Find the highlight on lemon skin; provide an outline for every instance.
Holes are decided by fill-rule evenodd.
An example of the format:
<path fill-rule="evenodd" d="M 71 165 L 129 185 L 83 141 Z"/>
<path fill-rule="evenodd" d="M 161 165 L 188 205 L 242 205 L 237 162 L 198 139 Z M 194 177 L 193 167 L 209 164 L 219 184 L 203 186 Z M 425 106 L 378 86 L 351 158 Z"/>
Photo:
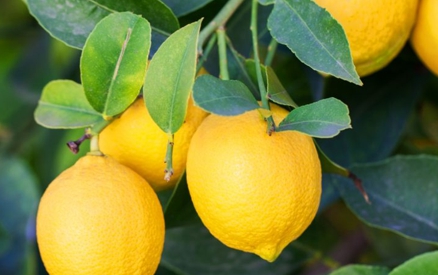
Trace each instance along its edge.
<path fill-rule="evenodd" d="M 75 165 L 64 171 L 48 186 L 41 199 L 38 209 L 36 224 L 37 242 L 44 265 L 50 275 L 67 275 L 126 274 L 153 275 L 158 267 L 163 249 L 165 232 L 163 211 L 156 194 L 146 181 L 132 170 L 120 164 L 111 158 L 104 156 L 87 155 L 78 160 Z"/>
<path fill-rule="evenodd" d="M 336 1 L 330 0 L 315 0 L 315 3 L 324 8 L 342 25 L 344 29 L 349 42 L 354 64 L 358 73 L 361 77 L 369 75 L 387 66 L 398 54 L 408 40 L 416 18 L 418 0 L 340 0 Z"/>
<path fill-rule="evenodd" d="M 315 146 L 311 137 L 295 131 L 273 132 L 270 137 L 266 132 L 266 122 L 255 109 L 237 116 L 225 117 L 212 114 L 202 122 L 192 139 L 188 153 L 187 168 L 187 183 L 194 206 L 199 216 L 212 235 L 228 247 L 256 254 L 270 262 L 274 261 L 286 246 L 301 235 L 310 224 L 315 216 L 319 205 L 321 193 L 321 167 Z M 274 121 L 279 122 L 287 115 L 287 111 L 273 104 L 272 109 Z"/>
<path fill-rule="evenodd" d="M 421 0 L 419 5 L 417 19 L 411 37 L 411 43 L 415 52 L 427 68 L 437 76 L 438 76 L 438 20 L 437 22 L 438 14 L 438 1 L 434 0 Z"/>

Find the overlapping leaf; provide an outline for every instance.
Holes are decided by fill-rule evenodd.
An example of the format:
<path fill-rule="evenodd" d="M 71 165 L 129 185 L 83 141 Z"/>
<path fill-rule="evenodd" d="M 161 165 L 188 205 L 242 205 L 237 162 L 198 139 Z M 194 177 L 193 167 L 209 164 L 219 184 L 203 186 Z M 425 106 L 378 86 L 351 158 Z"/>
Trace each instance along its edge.
<path fill-rule="evenodd" d="M 88 102 L 83 89 L 81 85 L 70 80 L 55 80 L 47 84 L 43 90 L 41 97 L 35 112 L 35 119 L 38 124 L 48 128 L 79 128 L 91 126 L 103 120 L 101 114 L 95 111 Z"/>
<path fill-rule="evenodd" d="M 151 23 L 154 29 L 154 38 L 156 35 L 160 41 L 163 34 L 167 36 L 179 28 L 179 24 L 176 17 L 168 7 L 159 0 L 148 0 L 140 1 L 130 0 L 126 1 L 110 0 L 84 1 L 82 0 L 27 0 L 30 12 L 38 21 L 42 27 L 46 29 L 51 35 L 70 46 L 81 49 L 84 45 L 87 38 L 97 23 L 105 17 L 112 13 L 119 12 L 130 11 L 141 15 Z"/>
<path fill-rule="evenodd" d="M 117 13 L 108 16 L 99 23 L 88 38 L 81 56 L 81 78 L 87 99 L 95 110 L 103 114 L 104 117 L 111 117 L 119 114 L 125 110 L 135 99 L 138 95 L 143 84 L 147 66 L 148 55 L 150 47 L 150 25 L 146 20 L 129 12 Z"/>
<path fill-rule="evenodd" d="M 254 97 L 246 86 L 242 82 L 235 80 L 222 80 L 210 75 L 205 75 L 197 78 L 194 87 L 193 86 L 194 99 L 197 105 L 211 113 L 227 116 L 237 115 L 247 111 L 257 109 L 260 107 Z"/>
<path fill-rule="evenodd" d="M 144 81 L 143 92 L 145 103 L 151 116 L 158 126 L 165 132 L 169 134 L 175 133 L 181 126 L 184 122 L 189 98 L 193 86 L 196 70 L 197 48 L 199 32 L 201 21 L 187 25 L 171 35 L 161 46 L 156 53 L 151 61 Z"/>
<path fill-rule="evenodd" d="M 356 84 L 361 85 L 362 83 L 358 76 L 353 63 L 347 39 L 342 26 L 325 10 L 312 1 L 308 0 L 303 1 L 291 0 L 276 0 L 274 6 L 274 8 L 268 20 L 268 28 L 271 34 L 278 42 L 286 45 L 304 63 L 314 69 L 334 76 Z"/>
<path fill-rule="evenodd" d="M 425 242 L 438 244 L 438 214 L 438 199 L 436 195 L 438 191 L 438 169 L 438 157 L 420 155 L 416 156 L 396 156 L 377 163 L 356 165 L 350 169 L 361 179 L 372 204 L 367 204 L 351 183 L 341 178 L 334 181 L 346 203 L 359 218 L 369 225 L 393 231 L 406 237 Z M 421 203 L 417 202 L 421 197 Z"/>
<path fill-rule="evenodd" d="M 343 103 L 337 99 L 333 98 L 328 98 L 306 105 L 297 108 L 291 111 L 285 119 L 278 126 L 277 131 L 282 131 L 293 130 L 305 133 L 314 137 L 327 138 L 335 136 L 342 130 L 351 128 L 348 107 Z"/>

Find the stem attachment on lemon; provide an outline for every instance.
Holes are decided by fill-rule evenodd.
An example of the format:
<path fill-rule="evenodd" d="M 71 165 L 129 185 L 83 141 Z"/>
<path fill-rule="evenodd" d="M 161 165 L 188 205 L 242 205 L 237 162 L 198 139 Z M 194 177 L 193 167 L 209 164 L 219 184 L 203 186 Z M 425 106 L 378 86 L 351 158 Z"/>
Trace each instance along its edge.
<path fill-rule="evenodd" d="M 103 153 L 100 151 L 99 146 L 99 135 L 94 135 L 91 137 L 90 144 L 90 152 L 87 153 L 87 155 L 99 156 L 103 156 Z"/>
<path fill-rule="evenodd" d="M 164 179 L 168 182 L 169 182 L 174 173 L 173 168 L 172 159 L 174 143 L 174 135 L 172 134 L 167 136 L 169 136 L 169 137 L 165 159 L 166 166 Z"/>
<path fill-rule="evenodd" d="M 253 0 L 252 2 L 251 19 L 251 23 L 250 28 L 252 35 L 252 39 L 254 55 L 255 67 L 256 72 L 257 76 L 258 85 L 262 103 L 262 107 L 270 111 L 270 108 L 267 97 L 267 92 L 264 83 L 260 66 L 260 60 L 258 48 L 258 37 L 257 24 L 258 4 L 258 0 Z M 266 119 L 268 124 L 267 128 L 267 132 L 270 136 L 275 130 L 275 124 L 271 115 Z"/>

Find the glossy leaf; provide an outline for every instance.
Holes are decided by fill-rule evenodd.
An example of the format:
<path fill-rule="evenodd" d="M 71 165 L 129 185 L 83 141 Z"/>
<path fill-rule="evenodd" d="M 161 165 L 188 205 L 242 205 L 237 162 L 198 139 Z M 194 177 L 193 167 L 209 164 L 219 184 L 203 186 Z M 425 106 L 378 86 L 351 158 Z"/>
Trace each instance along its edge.
<path fill-rule="evenodd" d="M 196 70 L 197 48 L 199 32 L 201 21 L 187 25 L 171 35 L 161 46 L 153 57 L 151 61 L 144 81 L 143 92 L 145 103 L 152 118 L 163 131 L 169 134 L 175 133 L 181 126 L 184 122 L 189 98 L 193 86 Z"/>
<path fill-rule="evenodd" d="M 433 252 L 429 252 L 415 257 L 411 259 L 399 266 L 389 273 L 389 275 L 400 275 L 423 274 L 438 274 L 438 250 Z"/>
<path fill-rule="evenodd" d="M 329 275 L 388 275 L 390 271 L 391 270 L 386 267 L 371 266 L 363 265 L 349 265 L 342 267 L 330 273 Z"/>
<path fill-rule="evenodd" d="M 420 155 L 416 156 L 396 156 L 380 162 L 353 166 L 351 170 L 361 179 L 372 204 L 367 204 L 351 183 L 340 177 L 335 183 L 341 195 L 353 212 L 368 225 L 389 230 L 409 238 L 425 242 L 438 244 L 438 215 L 434 214 L 438 212 L 438 180 L 438 169 L 438 157 Z M 421 198 L 421 203 L 417 202 Z"/>
<path fill-rule="evenodd" d="M 158 0 L 148 0 L 140 1 L 130 0 L 126 1 L 108 0 L 87 1 L 77 0 L 28 0 L 27 2 L 31 14 L 37 19 L 41 26 L 53 36 L 70 46 L 81 49 L 84 45 L 87 38 L 98 22 L 111 13 L 129 11 L 141 15 L 149 21 L 153 27 L 154 31 L 154 36 L 161 34 L 168 35 L 179 28 L 179 24 L 176 17 L 168 7 Z"/>
<path fill-rule="evenodd" d="M 135 99 L 138 95 L 143 84 L 147 66 L 148 55 L 150 47 L 150 35 L 151 30 L 148 22 L 139 16 L 128 12 L 111 14 L 97 24 L 96 27 L 88 38 L 83 50 L 81 58 L 81 77 L 86 96 L 91 105 L 94 109 L 103 114 L 104 117 L 111 117 L 119 114 L 125 110 Z"/>
<path fill-rule="evenodd" d="M 286 247 L 274 263 L 269 263 L 263 260 L 258 256 L 229 248 L 221 243 L 211 235 L 203 225 L 193 226 L 174 228 L 167 230 L 165 243 L 161 261 L 161 265 L 171 270 L 177 270 L 179 274 L 190 275 L 194 274 L 229 275 L 252 275 L 256 274 L 271 275 L 288 275 L 303 265 L 310 257 L 309 253 L 297 249 L 292 246 Z"/>
<path fill-rule="evenodd" d="M 189 13 L 197 10 L 204 6 L 213 1 L 214 0 L 188 0 L 184 1 L 178 0 L 163 0 L 162 2 L 166 4 L 167 6 L 171 8 L 175 15 L 179 17 L 185 15 Z"/>
<path fill-rule="evenodd" d="M 281 83 L 274 71 L 271 67 L 266 67 L 265 71 L 266 75 L 267 85 L 267 94 L 268 98 L 278 104 L 294 107 L 295 108 L 299 106 L 295 103 Z"/>
<path fill-rule="evenodd" d="M 186 176 L 184 175 L 181 179 L 178 184 L 174 189 L 172 194 L 166 205 L 164 210 L 166 229 L 193 224 L 199 223 L 201 222 L 196 212 L 191 200 L 187 184 Z"/>
<path fill-rule="evenodd" d="M 325 10 L 312 1 L 308 0 L 303 1 L 293 0 L 277 0 L 268 21 L 268 28 L 271 34 L 279 43 L 284 44 L 304 63 L 314 69 L 334 76 L 359 85 L 363 85 L 355 70 L 347 39 L 342 26 Z"/>
<path fill-rule="evenodd" d="M 344 131 L 334 138 L 317 140 L 319 144 L 325 153 L 337 163 L 347 168 L 354 163 L 372 162 L 384 159 L 392 153 L 406 127 L 409 118 L 416 105 L 425 79 L 416 71 L 414 66 L 406 67 L 404 70 L 395 74 L 377 74 L 366 78 L 365 84 L 362 88 L 334 78 L 326 79 L 326 95 L 334 97 L 347 104 L 350 111 L 351 123 L 353 130 L 349 131 Z"/>
<path fill-rule="evenodd" d="M 222 80 L 210 75 L 205 75 L 197 78 L 193 89 L 194 99 L 197 105 L 207 111 L 218 115 L 231 116 L 241 114 L 247 111 L 258 109 L 260 107 L 256 100 L 249 90 L 242 82 L 235 80 Z"/>
<path fill-rule="evenodd" d="M 35 112 L 35 119 L 37 123 L 47 128 L 81 128 L 93 125 L 103 120 L 101 114 L 95 111 L 88 102 L 83 89 L 81 85 L 71 80 L 56 80 L 48 83 L 43 90 L 42 94 Z"/>
<path fill-rule="evenodd" d="M 328 98 L 306 105 L 297 108 L 291 111 L 279 125 L 276 131 L 282 131 L 293 130 L 302 132 L 314 137 L 323 138 L 329 138 L 337 135 L 342 130 L 351 128 L 350 123 L 349 111 L 347 106 L 337 99 L 333 98 Z"/>

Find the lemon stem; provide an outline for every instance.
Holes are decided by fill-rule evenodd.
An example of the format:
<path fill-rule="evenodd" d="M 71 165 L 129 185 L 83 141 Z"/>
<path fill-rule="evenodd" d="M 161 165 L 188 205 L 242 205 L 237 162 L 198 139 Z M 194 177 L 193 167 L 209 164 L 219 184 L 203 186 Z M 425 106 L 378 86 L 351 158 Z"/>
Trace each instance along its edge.
<path fill-rule="evenodd" d="M 221 26 L 216 31 L 218 39 L 219 58 L 220 72 L 220 78 L 224 80 L 229 80 L 228 66 L 227 62 L 226 43 L 225 30 L 223 26 Z"/>
<path fill-rule="evenodd" d="M 169 139 L 168 141 L 166 154 L 165 159 L 166 166 L 164 179 L 168 182 L 171 178 L 174 172 L 173 169 L 172 159 L 174 143 L 173 138 L 174 137 L 173 134 L 171 135 L 169 135 Z"/>
<path fill-rule="evenodd" d="M 197 73 L 198 73 L 203 65 L 204 62 L 206 61 L 209 54 L 211 50 L 214 46 L 216 43 L 217 37 L 216 33 L 212 35 L 208 42 L 206 47 L 205 47 L 203 55 L 202 55 L 197 64 Z"/>
<path fill-rule="evenodd" d="M 250 28 L 252 35 L 252 39 L 254 55 L 255 67 L 260 94 L 262 103 L 262 107 L 265 109 L 270 110 L 270 108 L 267 97 L 267 94 L 263 79 L 260 64 L 260 60 L 258 48 L 258 33 L 257 29 L 258 7 L 258 0 L 253 0 L 252 2 L 251 19 L 251 23 Z M 275 125 L 272 116 L 267 117 L 268 126 L 267 131 L 270 135 L 275 129 Z"/>
<path fill-rule="evenodd" d="M 99 148 L 99 135 L 94 135 L 91 137 L 90 144 L 90 152 L 87 154 L 92 155 L 103 155 Z"/>
<path fill-rule="evenodd" d="M 229 0 L 219 12 L 200 33 L 198 43 L 198 51 L 201 56 L 202 54 L 202 47 L 203 45 L 210 35 L 212 35 L 219 26 L 224 26 L 231 16 L 244 1 L 245 0 Z"/>
<path fill-rule="evenodd" d="M 270 66 L 274 57 L 278 44 L 278 42 L 274 39 L 273 38 L 268 46 L 267 53 L 264 64 L 266 65 L 264 66 Z"/>

